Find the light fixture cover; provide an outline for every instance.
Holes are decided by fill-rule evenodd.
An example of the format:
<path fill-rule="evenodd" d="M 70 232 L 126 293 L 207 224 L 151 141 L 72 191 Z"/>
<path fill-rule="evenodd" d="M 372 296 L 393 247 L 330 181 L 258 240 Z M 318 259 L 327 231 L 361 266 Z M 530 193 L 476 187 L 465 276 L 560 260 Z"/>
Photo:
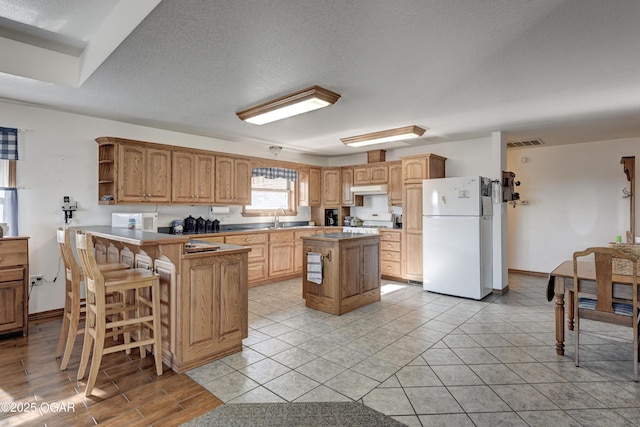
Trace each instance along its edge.
<path fill-rule="evenodd" d="M 413 125 L 404 127 L 392 129 L 356 136 L 344 138 L 340 140 L 346 145 L 357 147 L 376 144 L 407 139 L 420 137 L 425 133 L 426 129 Z"/>
<path fill-rule="evenodd" d="M 236 113 L 239 118 L 244 121 L 250 123 L 260 125 L 325 107 L 333 104 L 340 98 L 339 94 L 333 92 L 318 86 L 313 86 L 296 92 L 267 102 Z"/>

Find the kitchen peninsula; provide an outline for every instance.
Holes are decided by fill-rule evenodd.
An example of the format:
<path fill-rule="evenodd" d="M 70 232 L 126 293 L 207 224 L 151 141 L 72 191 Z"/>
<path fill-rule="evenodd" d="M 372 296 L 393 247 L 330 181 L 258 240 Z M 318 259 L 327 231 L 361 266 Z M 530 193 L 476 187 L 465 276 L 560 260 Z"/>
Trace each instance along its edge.
<path fill-rule="evenodd" d="M 248 292 L 247 275 L 248 255 L 250 248 L 229 244 L 193 241 L 188 236 L 163 234 L 103 226 L 85 226 L 75 228 L 94 235 L 97 262 L 122 261 L 138 267 L 154 269 L 160 276 L 161 310 L 163 362 L 179 373 L 211 361 L 242 350 L 242 339 L 248 337 Z"/>
<path fill-rule="evenodd" d="M 315 309 L 336 315 L 340 315 L 380 300 L 380 234 L 330 233 L 302 237 L 304 254 L 319 254 L 321 259 L 321 283 L 317 284 L 308 280 L 308 262 L 305 262 L 303 272 L 303 297 L 306 301 L 306 306 Z"/>

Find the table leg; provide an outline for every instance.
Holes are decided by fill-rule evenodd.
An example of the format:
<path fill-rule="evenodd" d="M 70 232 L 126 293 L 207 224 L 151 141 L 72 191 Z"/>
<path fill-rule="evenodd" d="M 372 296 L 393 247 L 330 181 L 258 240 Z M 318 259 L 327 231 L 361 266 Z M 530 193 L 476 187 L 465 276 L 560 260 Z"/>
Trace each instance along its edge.
<path fill-rule="evenodd" d="M 559 355 L 564 355 L 564 283 L 562 278 L 555 277 L 554 290 L 556 298 L 555 316 L 556 332 L 556 353 Z"/>
<path fill-rule="evenodd" d="M 568 297 L 567 306 L 567 320 L 568 330 L 573 331 L 574 329 L 574 296 L 573 291 L 567 291 L 567 299 Z"/>

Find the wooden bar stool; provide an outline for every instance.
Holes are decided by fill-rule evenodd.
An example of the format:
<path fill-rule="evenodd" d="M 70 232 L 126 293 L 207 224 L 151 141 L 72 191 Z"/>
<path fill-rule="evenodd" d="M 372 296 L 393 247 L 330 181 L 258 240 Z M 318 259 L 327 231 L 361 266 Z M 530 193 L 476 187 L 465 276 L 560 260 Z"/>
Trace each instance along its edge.
<path fill-rule="evenodd" d="M 78 381 L 84 377 L 89 358 L 93 348 L 93 353 L 85 393 L 87 397 L 92 393 L 103 355 L 138 347 L 142 358 L 146 356 L 146 346 L 152 345 L 155 361 L 157 375 L 163 375 L 162 358 L 160 308 L 159 276 L 150 270 L 138 268 L 105 272 L 101 272 L 96 263 L 91 233 L 77 231 L 76 238 L 77 252 L 84 270 L 87 294 L 86 301 L 86 316 L 84 341 L 78 376 Z M 118 303 L 107 305 L 106 295 L 113 292 L 124 292 L 125 296 Z M 120 335 L 125 337 L 124 343 L 105 347 L 105 339 Z M 130 343 L 126 334 L 130 334 L 134 341 Z"/>
<path fill-rule="evenodd" d="M 79 328 L 79 323 L 84 320 L 82 315 L 85 311 L 85 304 L 81 297 L 81 284 L 84 280 L 83 271 L 77 262 L 70 245 L 70 235 L 69 230 L 59 227 L 57 231 L 57 240 L 64 266 L 65 274 L 65 301 L 62 327 L 56 352 L 56 358 L 62 357 L 60 366 L 60 370 L 65 370 L 68 364 L 73 348 L 75 342 L 76 336 L 83 333 L 85 329 Z M 107 264 L 100 264 L 99 267 L 102 271 L 109 271 L 126 269 L 130 266 L 120 263 L 111 263 Z"/>

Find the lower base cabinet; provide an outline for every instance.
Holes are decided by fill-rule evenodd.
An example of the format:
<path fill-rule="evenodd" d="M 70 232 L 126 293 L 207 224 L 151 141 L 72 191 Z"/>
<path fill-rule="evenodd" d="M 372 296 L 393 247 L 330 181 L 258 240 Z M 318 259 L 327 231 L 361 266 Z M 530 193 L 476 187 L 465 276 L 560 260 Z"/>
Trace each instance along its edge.
<path fill-rule="evenodd" d="M 235 352 L 242 350 L 242 339 L 248 336 L 247 306 L 248 296 L 247 273 L 248 257 L 246 252 L 241 254 L 210 256 L 186 256 L 183 260 L 182 281 L 178 295 L 178 303 L 179 311 L 177 315 L 181 317 L 181 326 L 178 339 L 180 356 L 180 372 Z"/>
<path fill-rule="evenodd" d="M 21 331 L 25 337 L 28 333 L 28 279 L 29 275 L 28 250 L 28 237 L 7 237 L 0 239 L 0 334 Z"/>

